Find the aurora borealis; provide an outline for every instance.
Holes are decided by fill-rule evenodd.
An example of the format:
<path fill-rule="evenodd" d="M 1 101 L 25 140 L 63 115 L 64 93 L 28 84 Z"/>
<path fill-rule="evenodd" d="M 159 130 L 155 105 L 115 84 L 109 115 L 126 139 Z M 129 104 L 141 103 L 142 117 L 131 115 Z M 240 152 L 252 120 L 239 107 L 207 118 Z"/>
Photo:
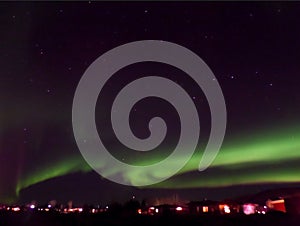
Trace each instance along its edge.
<path fill-rule="evenodd" d="M 269 183 L 295 183 L 299 182 L 299 166 L 298 162 L 300 158 L 299 150 L 300 146 L 299 127 L 288 129 L 275 134 L 265 132 L 250 139 L 242 138 L 232 144 L 224 145 L 216 159 L 212 165 L 207 171 L 198 173 L 193 179 L 186 179 L 181 177 L 190 172 L 196 172 L 198 165 L 200 156 L 196 154 L 180 172 L 178 176 L 165 182 L 151 186 L 157 188 L 172 188 L 177 189 L 186 188 L 209 187 L 217 187 L 246 184 Z M 92 170 L 79 155 L 77 158 L 65 160 L 52 166 L 46 167 L 40 171 L 29 175 L 19 182 L 16 189 L 17 194 L 22 189 L 51 178 L 78 171 L 87 172 Z M 121 172 L 117 169 L 113 169 L 113 172 L 106 173 L 122 173 L 134 185 L 135 181 L 139 179 L 139 171 L 132 173 Z M 153 172 L 149 177 L 154 177 L 159 176 L 159 172 Z M 147 162 L 142 163 L 147 165 Z"/>
<path fill-rule="evenodd" d="M 189 197 L 202 198 L 201 194 L 195 192 L 195 188 L 202 192 L 216 190 L 219 198 L 227 198 L 228 187 L 243 186 L 243 195 L 253 192 L 252 186 L 258 185 L 266 189 L 276 186 L 300 186 L 300 84 L 299 49 L 300 31 L 299 26 L 300 4 L 296 2 L 246 3 L 201 2 L 197 3 L 120 3 L 80 2 L 76 3 L 58 2 L 54 3 L 46 2 L 0 3 L 0 25 L 2 33 L 0 42 L 0 203 L 12 203 L 56 199 L 53 194 L 80 202 L 85 202 L 85 193 L 95 194 L 104 193 L 91 198 L 98 202 L 105 202 L 112 197 L 138 191 L 141 196 L 155 196 L 158 191 L 167 190 L 183 195 L 190 191 Z M 128 83 L 143 76 L 161 75 L 174 81 L 188 92 L 199 113 L 201 130 L 199 144 L 192 158 L 178 174 L 163 182 L 147 187 L 133 188 L 111 183 L 95 174 L 79 152 L 72 130 L 72 102 L 77 85 L 83 73 L 94 60 L 108 50 L 128 42 L 145 39 L 166 40 L 189 48 L 201 57 L 213 71 L 223 91 L 227 110 L 227 128 L 223 145 L 211 166 L 201 173 L 197 170 L 210 130 L 210 117 L 208 104 L 203 94 L 183 72 L 173 67 L 156 64 L 152 62 L 132 65 L 117 72 L 109 81 L 99 96 L 96 109 L 96 119 L 99 135 L 113 155 L 122 161 L 137 165 L 149 165 L 161 160 L 170 154 L 178 140 L 180 128 L 175 110 L 171 105 L 160 99 L 145 99 L 137 103 L 132 110 L 130 117 L 133 134 L 140 138 L 146 138 L 149 134 L 147 124 L 152 117 L 161 116 L 168 126 L 166 139 L 152 152 L 141 154 L 123 147 L 114 135 L 110 121 L 110 107 L 117 93 Z M 162 176 L 168 169 L 164 172 L 154 171 L 148 174 L 149 178 L 140 176 L 141 171 L 128 172 L 115 168 L 106 171 L 106 175 L 118 173 L 133 185 L 140 181 Z M 68 196 L 70 186 L 74 191 L 74 197 Z"/>

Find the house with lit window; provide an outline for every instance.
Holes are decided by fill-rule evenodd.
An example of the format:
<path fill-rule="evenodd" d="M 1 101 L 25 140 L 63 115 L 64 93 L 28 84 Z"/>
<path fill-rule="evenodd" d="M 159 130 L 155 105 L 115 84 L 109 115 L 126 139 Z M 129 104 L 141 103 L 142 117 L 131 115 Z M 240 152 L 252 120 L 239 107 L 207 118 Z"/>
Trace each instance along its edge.
<path fill-rule="evenodd" d="M 192 201 L 188 203 L 189 210 L 191 214 L 206 214 L 219 213 L 219 202 L 205 199 L 201 201 Z"/>
<path fill-rule="evenodd" d="M 164 205 L 153 206 L 149 207 L 148 210 L 148 215 L 168 215 L 181 214 L 185 214 L 189 212 L 187 206 L 178 205 L 162 204 Z"/>

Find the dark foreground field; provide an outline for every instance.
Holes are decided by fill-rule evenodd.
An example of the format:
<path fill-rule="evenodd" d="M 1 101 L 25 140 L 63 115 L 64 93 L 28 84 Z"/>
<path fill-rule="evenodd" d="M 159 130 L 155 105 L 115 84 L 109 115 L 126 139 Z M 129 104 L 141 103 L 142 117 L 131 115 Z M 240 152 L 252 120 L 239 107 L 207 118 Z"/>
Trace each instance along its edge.
<path fill-rule="evenodd" d="M 131 216 L 117 216 L 81 214 L 66 214 L 68 215 L 53 213 L 22 213 L 2 212 L 0 215 L 0 225 L 3 226 L 7 225 L 18 226 L 28 225 L 33 226 L 60 226 L 64 225 L 71 226 L 94 226 L 99 225 L 108 226 L 112 225 L 116 226 L 121 225 L 135 225 L 148 226 L 163 225 L 168 226 L 175 225 L 220 226 L 233 226 L 237 225 L 246 226 L 280 226 L 296 226 L 300 225 L 300 216 L 291 216 L 284 214 L 255 215 L 249 216 L 193 216 L 189 215 L 181 216 Z"/>

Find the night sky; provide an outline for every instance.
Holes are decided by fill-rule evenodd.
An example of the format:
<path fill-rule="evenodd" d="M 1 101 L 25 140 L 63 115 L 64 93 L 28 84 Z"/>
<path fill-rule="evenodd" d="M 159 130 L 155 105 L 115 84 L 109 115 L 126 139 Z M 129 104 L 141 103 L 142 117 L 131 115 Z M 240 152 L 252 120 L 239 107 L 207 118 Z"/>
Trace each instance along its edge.
<path fill-rule="evenodd" d="M 0 8 L 0 203 L 24 203 L 35 200 L 41 203 L 54 199 L 64 203 L 71 199 L 76 203 L 103 203 L 128 200 L 134 195 L 139 199 L 177 195 L 185 200 L 220 199 L 257 192 L 265 189 L 300 185 L 300 63 L 300 3 L 296 2 L 254 2 L 220 3 L 216 2 L 164 3 L 72 2 L 59 2 L 9 3 L 1 2 Z M 115 184 L 94 172 L 82 157 L 74 138 L 72 126 L 72 106 L 74 94 L 82 75 L 92 62 L 105 52 L 120 45 L 139 40 L 162 40 L 176 43 L 190 49 L 202 58 L 214 73 L 223 91 L 227 109 L 227 129 L 222 148 L 212 165 L 205 171 L 199 172 L 197 168 L 210 131 L 210 115 L 208 103 L 201 89 L 182 71 L 172 66 L 153 62 L 147 62 L 130 65 L 117 72 L 108 82 L 98 97 L 96 111 L 96 122 L 100 137 L 115 157 L 130 164 L 147 165 L 163 159 L 171 153 L 177 142 L 180 132 L 179 117 L 172 105 L 159 98 L 147 98 L 137 103 L 131 111 L 130 120 L 133 132 L 137 137 L 144 138 L 150 135 L 147 126 L 150 119 L 159 114 L 169 126 L 167 136 L 160 146 L 151 152 L 142 154 L 124 147 L 114 135 L 110 122 L 110 108 L 117 93 L 128 83 L 138 78 L 155 74 L 172 80 L 184 88 L 194 102 L 200 116 L 201 132 L 198 146 L 194 156 L 177 175 L 164 182 L 145 188 L 139 188 Z M 133 185 L 141 179 L 138 172 L 131 174 L 124 175 Z M 153 172 L 154 177 L 162 172 Z"/>

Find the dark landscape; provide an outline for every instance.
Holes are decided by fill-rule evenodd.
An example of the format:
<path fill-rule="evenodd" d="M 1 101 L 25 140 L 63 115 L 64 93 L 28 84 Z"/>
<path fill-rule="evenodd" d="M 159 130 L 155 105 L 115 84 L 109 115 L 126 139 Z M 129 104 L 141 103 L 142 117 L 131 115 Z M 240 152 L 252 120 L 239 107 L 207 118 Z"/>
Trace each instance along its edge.
<path fill-rule="evenodd" d="M 243 216 L 200 216 L 186 215 L 180 216 L 176 215 L 170 216 L 132 216 L 128 217 L 103 215 L 75 214 L 66 215 L 56 214 L 26 213 L 0 213 L 1 225 L 15 225 L 24 226 L 22 225 L 38 226 L 42 225 L 47 226 L 60 226 L 64 225 L 73 226 L 87 226 L 106 225 L 104 226 L 122 225 L 126 226 L 133 225 L 142 225 L 146 226 L 161 225 L 178 225 L 218 226 L 254 226 L 252 225 L 261 226 L 269 225 L 276 226 L 295 226 L 299 225 L 300 216 L 291 216 L 286 214 L 278 213 L 269 214 L 262 216 L 263 215 Z"/>

